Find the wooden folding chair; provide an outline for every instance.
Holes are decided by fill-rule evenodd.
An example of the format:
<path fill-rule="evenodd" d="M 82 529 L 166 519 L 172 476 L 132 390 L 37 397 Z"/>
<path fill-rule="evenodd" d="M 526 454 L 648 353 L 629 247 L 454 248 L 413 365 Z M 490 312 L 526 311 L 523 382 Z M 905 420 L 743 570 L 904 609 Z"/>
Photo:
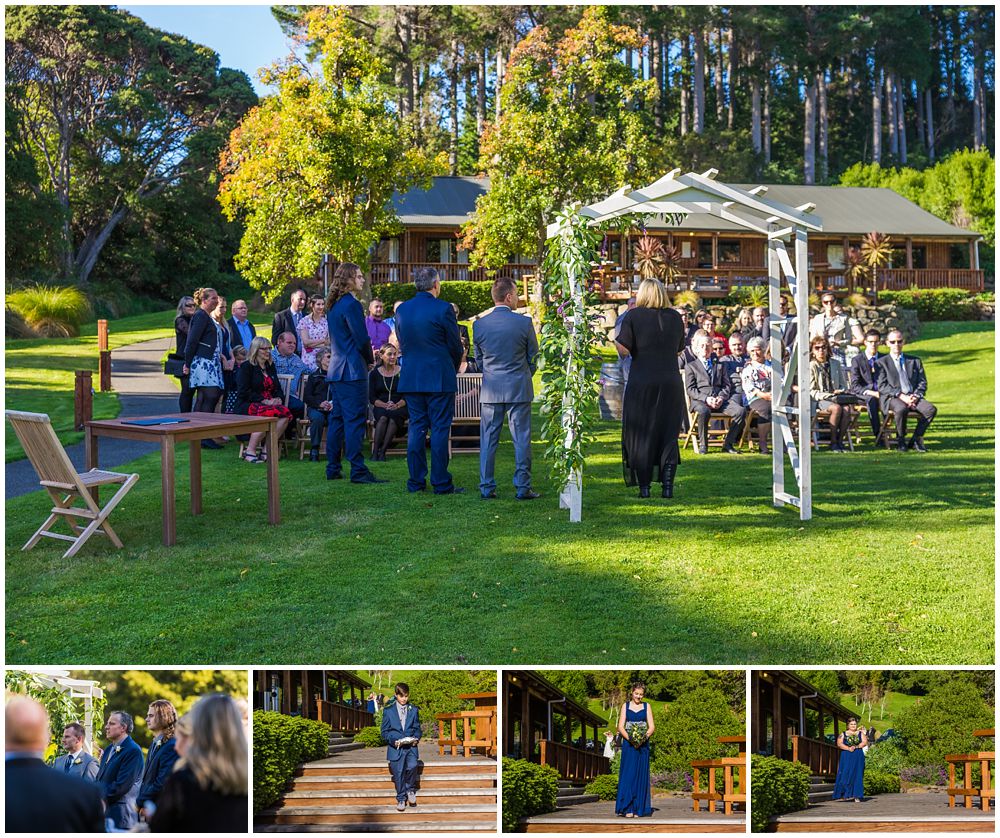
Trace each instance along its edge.
<path fill-rule="evenodd" d="M 707 424 L 707 447 L 717 446 L 722 447 L 730 429 L 732 418 L 725 413 L 713 411 Z M 681 448 L 686 449 L 694 440 L 696 451 L 698 414 L 692 409 L 690 395 L 685 387 L 684 392 L 686 407 L 688 413 L 689 427 Z"/>
<path fill-rule="evenodd" d="M 107 536 L 117 548 L 124 547 L 122 542 L 106 519 L 139 479 L 139 474 L 124 474 L 93 469 L 83 474 L 77 472 L 57 437 L 48 415 L 8 410 L 5 414 L 38 476 L 40 484 L 50 495 L 54 504 L 50 515 L 22 548 L 28 550 L 34 547 L 43 536 L 72 543 L 62 558 L 73 557 L 94 533 Z M 102 509 L 94 499 L 90 490 L 99 486 L 122 484 L 120 488 Z M 53 532 L 48 528 L 62 518 L 74 535 Z M 88 520 L 87 526 L 80 526 L 76 519 Z"/>
<path fill-rule="evenodd" d="M 881 427 L 878 435 L 875 441 L 876 445 L 882 445 L 887 448 L 890 448 L 888 434 L 895 431 L 895 419 L 893 409 L 886 407 L 884 410 L 884 415 Z"/>
<path fill-rule="evenodd" d="M 481 373 L 462 373 L 457 375 L 457 388 L 453 421 L 449 437 L 449 453 L 478 453 L 481 445 L 480 430 L 481 411 L 479 398 L 483 377 Z M 457 427 L 474 429 L 474 433 L 455 435 L 454 430 Z M 454 446 L 454 442 L 459 442 L 459 446 Z"/>

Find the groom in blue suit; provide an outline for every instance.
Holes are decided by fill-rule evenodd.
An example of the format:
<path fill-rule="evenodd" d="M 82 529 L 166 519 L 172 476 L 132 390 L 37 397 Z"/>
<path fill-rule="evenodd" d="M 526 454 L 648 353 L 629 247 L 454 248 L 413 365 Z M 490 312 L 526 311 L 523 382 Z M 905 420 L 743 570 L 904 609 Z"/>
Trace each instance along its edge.
<path fill-rule="evenodd" d="M 401 682 L 395 686 L 395 701 L 383 710 L 381 729 L 381 737 L 387 744 L 387 759 L 396 790 L 397 810 L 404 811 L 407 805 L 416 806 L 416 787 L 419 769 L 418 744 L 400 744 L 400 740 L 410 737 L 420 739 L 421 731 L 417 706 L 409 704 L 409 686 Z"/>
<path fill-rule="evenodd" d="M 105 728 L 105 734 L 109 742 L 103 753 L 96 780 L 102 788 L 106 809 L 105 816 L 113 822 L 117 830 L 129 830 L 138 823 L 138 815 L 136 803 L 143 771 L 143 755 L 141 747 L 130 737 L 134 724 L 131 715 L 123 711 L 114 711 L 109 716 Z"/>
<path fill-rule="evenodd" d="M 495 305 L 494 310 L 473 323 L 473 338 L 476 359 L 483 375 L 480 397 L 481 416 L 480 489 L 481 497 L 487 500 L 497 498 L 494 470 L 495 458 L 505 414 L 508 418 L 515 456 L 514 486 L 517 500 L 532 500 L 540 496 L 531 489 L 531 406 L 533 398 L 532 376 L 535 371 L 538 345 L 531 319 L 512 311 L 517 304 L 517 286 L 513 280 L 501 278 L 494 282 L 491 291 Z"/>
<path fill-rule="evenodd" d="M 407 456 L 409 475 L 407 487 L 410 492 L 425 491 L 427 477 L 426 438 L 429 429 L 431 450 L 431 484 L 435 494 L 451 494 L 465 491 L 455 487 L 448 469 L 449 454 L 448 446 L 457 389 L 456 372 L 462 360 L 463 351 L 455 313 L 450 304 L 439 299 L 440 283 L 438 272 L 432 268 L 418 268 L 413 275 L 417 293 L 412 299 L 401 304 L 396 311 L 396 329 L 402 360 L 398 392 L 405 395 L 409 413 Z"/>

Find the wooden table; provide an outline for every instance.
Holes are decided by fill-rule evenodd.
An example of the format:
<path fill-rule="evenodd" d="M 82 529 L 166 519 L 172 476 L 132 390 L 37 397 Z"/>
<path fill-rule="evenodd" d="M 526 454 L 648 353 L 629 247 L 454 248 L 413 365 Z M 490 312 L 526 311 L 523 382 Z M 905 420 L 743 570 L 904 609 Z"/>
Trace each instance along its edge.
<path fill-rule="evenodd" d="M 226 435 L 230 436 L 260 432 L 267 432 L 267 449 L 269 454 L 266 466 L 268 489 L 268 519 L 271 524 L 280 524 L 280 499 L 277 462 L 279 447 L 276 418 L 193 412 L 191 413 L 161 414 L 154 417 L 129 417 L 122 419 L 91 421 L 86 423 L 86 464 L 88 469 L 99 467 L 99 437 L 129 439 L 159 444 L 161 452 L 162 508 L 162 539 L 165 546 L 173 546 L 176 542 L 175 451 L 177 442 L 190 444 L 190 471 L 191 515 L 202 514 L 202 492 L 201 441 Z M 144 418 L 182 418 L 189 421 L 173 424 L 144 426 L 124 423 Z M 256 466 L 248 465 L 246 471 L 252 471 Z"/>

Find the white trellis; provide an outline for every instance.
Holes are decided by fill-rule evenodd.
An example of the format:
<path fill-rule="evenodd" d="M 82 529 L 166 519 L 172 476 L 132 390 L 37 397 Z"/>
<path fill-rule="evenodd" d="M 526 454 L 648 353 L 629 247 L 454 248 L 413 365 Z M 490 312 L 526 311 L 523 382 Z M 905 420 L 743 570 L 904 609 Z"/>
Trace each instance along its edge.
<path fill-rule="evenodd" d="M 634 191 L 626 186 L 601 201 L 577 210 L 594 225 L 629 214 L 672 215 L 709 214 L 767 237 L 768 249 L 770 347 L 772 360 L 772 405 L 774 437 L 772 460 L 772 490 L 774 506 L 794 505 L 799 508 L 801 520 L 812 518 L 811 431 L 812 403 L 809 392 L 810 364 L 808 345 L 808 231 L 822 232 L 822 220 L 812 214 L 814 204 L 792 207 L 766 199 L 767 186 L 746 190 L 716 181 L 716 168 L 700 174 L 675 169 L 648 186 Z M 794 375 L 786 375 L 782 360 L 782 318 L 777 314 L 783 279 L 794 301 L 796 313 L 787 324 L 796 326 L 796 336 L 791 348 L 790 365 L 796 370 L 798 383 L 797 406 L 790 404 Z M 560 494 L 560 507 L 571 509 L 571 520 L 579 520 L 583 482 L 575 475 Z M 788 493 L 785 486 L 785 460 L 787 456 L 799 494 Z M 573 283 L 577 303 L 585 292 L 582 282 Z M 558 234 L 558 224 L 551 224 L 546 231 L 549 239 Z M 799 417 L 797 439 L 791 427 L 792 417 Z"/>
<path fill-rule="evenodd" d="M 81 722 L 85 730 L 85 748 L 90 754 L 93 743 L 93 720 L 94 699 L 103 697 L 103 690 L 98 681 L 90 679 L 81 679 L 71 678 L 69 670 L 49 667 L 23 667 L 21 671 L 31 674 L 41 686 L 59 689 L 73 699 L 83 699 L 84 716 Z M 53 731 L 58 738 L 63 731 Z"/>

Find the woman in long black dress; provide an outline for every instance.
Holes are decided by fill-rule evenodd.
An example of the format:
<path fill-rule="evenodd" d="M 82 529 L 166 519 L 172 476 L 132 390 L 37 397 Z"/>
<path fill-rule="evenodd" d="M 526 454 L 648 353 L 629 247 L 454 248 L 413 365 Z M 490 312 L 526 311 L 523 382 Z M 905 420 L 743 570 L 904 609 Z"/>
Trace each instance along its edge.
<path fill-rule="evenodd" d="M 680 315 L 671 308 L 667 291 L 658 279 L 646 279 L 641 282 L 636 298 L 636 307 L 624 316 L 617 340 L 619 350 L 632 356 L 631 370 L 623 401 L 622 438 L 624 477 L 627 486 L 639 485 L 641 498 L 649 498 L 652 482 L 662 482 L 662 497 L 673 497 L 673 484 L 679 457 L 678 439 L 684 412 L 684 390 L 677 360 L 685 345 L 685 330 Z"/>

